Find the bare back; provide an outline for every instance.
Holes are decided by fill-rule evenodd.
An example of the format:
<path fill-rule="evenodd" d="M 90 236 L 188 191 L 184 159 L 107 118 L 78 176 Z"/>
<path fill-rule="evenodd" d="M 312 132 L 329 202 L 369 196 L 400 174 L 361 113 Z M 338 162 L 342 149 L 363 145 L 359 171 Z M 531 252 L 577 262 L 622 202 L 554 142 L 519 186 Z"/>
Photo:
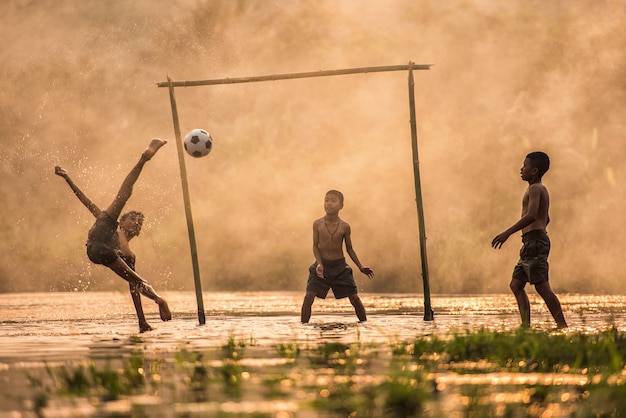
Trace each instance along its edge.
<path fill-rule="evenodd" d="M 328 220 L 324 217 L 314 221 L 313 226 L 313 241 L 314 252 L 318 251 L 321 258 L 328 260 L 336 260 L 344 257 L 343 249 L 343 245 L 345 238 L 350 236 L 350 228 L 349 224 L 337 217 L 337 220 Z"/>
<path fill-rule="evenodd" d="M 549 209 L 550 197 L 547 189 L 541 182 L 530 184 L 523 197 L 522 204 L 522 217 L 531 216 L 535 219 L 531 223 L 522 229 L 522 234 L 534 230 L 545 230 L 550 220 L 549 215 Z"/>

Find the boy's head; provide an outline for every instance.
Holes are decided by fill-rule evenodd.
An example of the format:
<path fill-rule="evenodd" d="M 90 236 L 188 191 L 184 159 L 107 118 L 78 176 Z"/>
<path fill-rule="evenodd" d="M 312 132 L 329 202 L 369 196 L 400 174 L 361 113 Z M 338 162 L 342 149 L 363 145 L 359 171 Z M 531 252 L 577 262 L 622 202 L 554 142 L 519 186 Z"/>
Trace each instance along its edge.
<path fill-rule="evenodd" d="M 120 218 L 120 222 L 122 222 L 128 218 L 130 216 L 132 216 L 139 220 L 142 224 L 144 219 L 145 218 L 143 213 L 140 213 L 142 212 L 132 210 L 123 214 Z"/>
<path fill-rule="evenodd" d="M 527 155 L 526 158 L 529 161 L 531 168 L 536 168 L 538 177 L 542 178 L 543 176 L 548 170 L 550 166 L 550 160 L 548 155 L 544 152 L 536 151 L 537 152 L 532 152 Z"/>
<path fill-rule="evenodd" d="M 327 214 L 331 214 L 338 213 L 343 207 L 344 198 L 342 193 L 336 190 L 329 190 L 325 195 L 324 204 L 324 208 Z"/>
<path fill-rule="evenodd" d="M 328 197 L 329 195 L 333 195 L 337 197 L 342 206 L 344 202 L 344 197 L 342 193 L 340 191 L 334 190 L 329 190 L 326 194 L 325 196 Z"/>
<path fill-rule="evenodd" d="M 120 218 L 119 226 L 132 236 L 138 236 L 140 233 L 143 225 L 144 217 L 143 213 L 136 211 L 130 211 L 123 214 Z"/>

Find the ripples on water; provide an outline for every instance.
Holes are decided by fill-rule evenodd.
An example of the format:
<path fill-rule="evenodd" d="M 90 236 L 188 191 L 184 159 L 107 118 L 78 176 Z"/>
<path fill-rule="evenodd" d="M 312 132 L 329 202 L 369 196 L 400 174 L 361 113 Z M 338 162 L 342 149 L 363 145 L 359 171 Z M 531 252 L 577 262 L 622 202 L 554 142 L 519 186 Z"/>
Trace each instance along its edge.
<path fill-rule="evenodd" d="M 407 294 L 366 294 L 360 295 L 368 313 L 368 323 L 358 324 L 349 300 L 317 299 L 313 306 L 313 313 L 310 324 L 304 325 L 298 321 L 303 294 L 295 292 L 221 292 L 204 294 L 206 324 L 199 327 L 195 292 L 169 292 L 163 295 L 168 299 L 174 319 L 166 324 L 160 321 L 156 305 L 143 298 L 144 309 L 149 321 L 157 330 L 143 335 L 164 345 L 191 341 L 202 346 L 217 346 L 233 335 L 254 339 L 260 343 L 271 344 L 287 340 L 313 342 L 334 339 L 350 342 L 357 340 L 376 342 L 412 338 L 422 335 L 446 333 L 483 328 L 507 330 L 519 327 L 519 316 L 513 295 L 437 295 L 430 298 L 435 315 L 434 321 L 423 321 L 423 296 Z M 137 333 L 136 319 L 130 296 L 126 293 L 110 292 L 72 292 L 66 293 L 24 293 L 0 295 L 0 357 L 25 354 L 30 349 L 29 344 L 57 346 L 72 337 L 70 349 L 88 345 L 94 340 L 128 336 Z M 609 323 L 622 329 L 625 325 L 626 297 L 613 295 L 559 295 L 571 330 L 592 332 L 606 328 Z M 539 295 L 530 293 L 533 327 L 549 330 L 555 328 L 552 319 Z"/>
<path fill-rule="evenodd" d="M 247 396 L 256 401 L 178 402 L 173 409 L 188 415 L 206 416 L 209 412 L 225 413 L 263 412 L 277 416 L 293 417 L 302 407 L 300 395 L 308 397 L 314 394 L 298 389 L 293 396 L 282 401 L 258 400 L 258 394 L 266 390 L 260 379 L 271 378 L 272 373 L 288 373 L 284 382 L 299 385 L 317 385 L 324 379 L 334 379 L 327 368 L 305 372 L 289 359 L 277 358 L 275 350 L 279 344 L 293 344 L 299 347 L 311 347 L 332 342 L 375 344 L 385 353 L 385 345 L 430 335 L 443 336 L 481 329 L 512 330 L 519 327 L 519 317 L 513 295 L 433 295 L 431 302 L 435 315 L 434 321 L 423 321 L 423 297 L 419 295 L 395 294 L 362 294 L 361 298 L 368 312 L 368 322 L 359 325 L 348 300 L 315 300 L 311 324 L 300 324 L 299 315 L 303 294 L 294 292 L 207 293 L 204 297 L 206 325 L 198 325 L 196 298 L 194 292 L 169 292 L 163 295 L 168 299 L 174 319 L 166 324 L 160 321 L 156 305 L 143 298 L 147 318 L 156 329 L 139 337 L 135 314 L 128 293 L 102 292 L 78 292 L 73 293 L 0 294 L 0 396 L 13 401 L 4 411 L 32 410 L 33 389 L 25 378 L 25 373 L 44 376 L 47 368 L 103 359 L 126 358 L 139 347 L 143 353 L 165 369 L 182 350 L 196 353 L 222 350 L 225 344 L 234 340 L 246 343 L 248 352 L 239 365 L 250 369 L 247 386 L 253 390 Z M 626 329 L 626 297 L 611 295 L 559 295 L 570 327 L 567 332 L 595 332 L 614 326 L 621 330 Z M 584 377 L 575 375 L 500 373 L 441 373 L 436 380 L 438 386 L 453 388 L 488 385 L 493 388 L 484 398 L 493 397 L 497 402 L 514 403 L 527 396 L 530 390 L 510 390 L 533 384 L 547 384 L 566 377 L 579 380 Z M 94 405 L 86 399 L 73 401 L 65 416 L 92 416 L 98 408 L 119 408 L 120 414 L 129 413 L 135 405 L 158 408 L 171 402 L 152 395 L 139 395 L 121 402 Z M 360 366 L 365 374 L 353 376 L 357 383 L 383 381 L 387 378 L 387 357 L 376 354 Z M 550 331 L 556 328 L 542 300 L 535 294 L 531 294 L 533 328 Z M 464 408 L 454 404 L 463 400 L 454 389 L 440 402 L 443 409 L 450 407 L 448 416 Z M 574 403 L 554 403 L 557 413 L 552 416 L 568 416 Z M 190 396 L 187 388 L 178 388 L 170 382 L 173 392 L 169 396 Z M 47 409 L 48 415 L 55 409 L 53 397 Z M 318 416 L 307 409 L 306 416 Z M 584 384 L 577 381 L 568 385 Z"/>

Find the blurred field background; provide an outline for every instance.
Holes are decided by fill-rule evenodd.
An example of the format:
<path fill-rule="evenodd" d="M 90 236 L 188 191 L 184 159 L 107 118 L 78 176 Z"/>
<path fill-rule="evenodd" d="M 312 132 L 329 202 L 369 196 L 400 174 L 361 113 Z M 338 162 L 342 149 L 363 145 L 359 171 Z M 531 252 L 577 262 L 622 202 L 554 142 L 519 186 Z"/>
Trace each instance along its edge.
<path fill-rule="evenodd" d="M 621 259 L 626 237 L 619 228 L 623 225 L 626 86 L 626 34 L 623 30 L 626 6 L 620 1 L 482 1 L 372 0 L 332 0 L 279 2 L 260 0 L 111 0 L 5 0 L 0 5 L 0 153 L 2 176 L 0 183 L 0 291 L 124 290 L 127 286 L 105 268 L 89 264 L 83 244 L 93 219 L 52 169 L 61 164 L 97 205 L 106 206 L 152 136 L 172 141 L 145 169 L 126 208 L 142 210 L 147 217 L 141 236 L 130 244 L 138 258 L 137 269 L 159 290 L 191 290 L 194 286 L 168 91 L 155 86 L 157 81 L 207 79 L 409 63 L 434 64 L 431 70 L 415 72 L 418 132 L 431 283 L 434 293 L 505 293 L 520 243 L 513 235 L 500 252 L 490 249 L 491 238 L 517 220 L 524 186 L 518 171 L 527 152 L 541 149 L 552 157 L 552 168 L 543 180 L 551 192 L 551 282 L 557 292 L 624 293 Z M 376 270 L 376 280 L 358 285 L 366 292 L 418 292 L 422 290 L 410 139 L 406 73 L 399 72 L 235 85 L 176 89 L 182 131 L 205 127 L 215 138 L 212 154 L 201 160 L 186 159 L 204 290 L 303 290 L 311 261 L 311 224 L 323 214 L 322 197 L 327 189 L 341 189 L 347 198 L 341 216 L 352 225 L 354 246 L 362 261 Z"/>

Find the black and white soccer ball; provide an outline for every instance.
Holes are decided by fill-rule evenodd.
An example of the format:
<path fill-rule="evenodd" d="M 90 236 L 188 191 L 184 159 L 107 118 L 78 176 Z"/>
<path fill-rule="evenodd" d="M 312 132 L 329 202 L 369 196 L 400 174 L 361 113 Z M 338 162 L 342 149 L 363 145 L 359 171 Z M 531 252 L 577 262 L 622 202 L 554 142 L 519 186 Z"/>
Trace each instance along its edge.
<path fill-rule="evenodd" d="M 186 152 L 193 157 L 198 158 L 203 157 L 209 154 L 212 148 L 212 137 L 206 130 L 202 129 L 194 129 L 187 134 L 184 138 L 183 144 Z"/>

